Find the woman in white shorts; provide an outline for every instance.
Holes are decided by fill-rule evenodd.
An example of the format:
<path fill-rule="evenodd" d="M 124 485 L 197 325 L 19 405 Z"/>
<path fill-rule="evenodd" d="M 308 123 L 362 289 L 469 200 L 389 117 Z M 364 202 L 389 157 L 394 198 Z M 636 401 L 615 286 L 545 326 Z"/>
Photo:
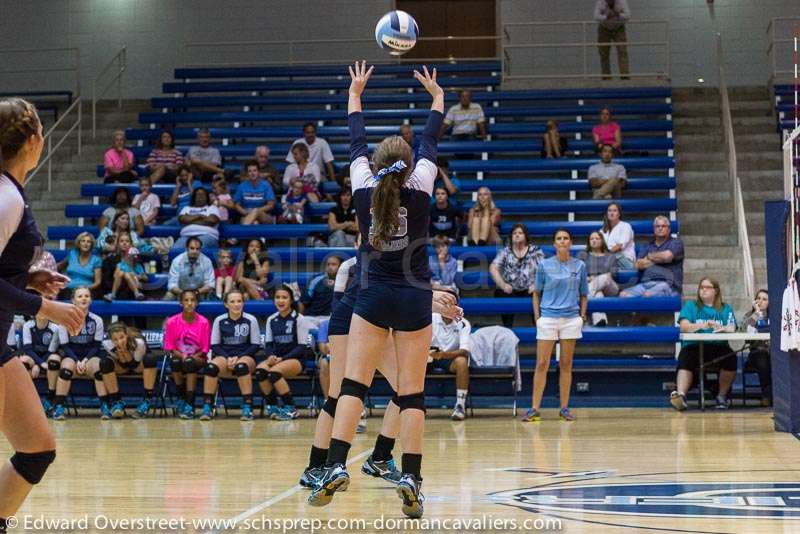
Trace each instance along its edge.
<path fill-rule="evenodd" d="M 570 256 L 570 250 L 572 239 L 570 232 L 564 229 L 558 229 L 554 234 L 554 243 L 556 250 L 556 255 L 541 262 L 535 276 L 533 298 L 533 310 L 537 331 L 537 360 L 533 382 L 532 407 L 526 414 L 522 421 L 529 422 L 541 420 L 539 410 L 545 388 L 552 350 L 557 340 L 561 345 L 559 366 L 560 420 L 573 421 L 574 417 L 570 412 L 568 407 L 572 377 L 572 363 L 576 341 L 582 337 L 582 327 L 585 320 L 588 294 L 587 272 L 584 262 Z"/>

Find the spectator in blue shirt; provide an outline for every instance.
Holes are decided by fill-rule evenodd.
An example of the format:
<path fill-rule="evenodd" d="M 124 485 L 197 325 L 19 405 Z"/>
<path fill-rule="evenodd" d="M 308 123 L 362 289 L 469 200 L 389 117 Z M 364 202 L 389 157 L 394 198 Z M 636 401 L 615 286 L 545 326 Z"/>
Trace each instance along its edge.
<path fill-rule="evenodd" d="M 542 261 L 535 275 L 533 298 L 533 310 L 537 331 L 537 360 L 533 383 L 532 407 L 522 420 L 528 422 L 540 420 L 539 410 L 545 388 L 552 350 L 556 342 L 560 340 L 561 354 L 559 364 L 560 418 L 565 421 L 573 421 L 574 417 L 568 409 L 572 375 L 572 363 L 576 341 L 582 337 L 582 327 L 585 320 L 588 296 L 588 287 L 586 267 L 583 262 L 569 256 L 572 239 L 570 232 L 564 229 L 557 229 L 554 235 L 556 255 Z"/>
<path fill-rule="evenodd" d="M 457 273 L 457 261 L 449 253 L 449 239 L 444 236 L 437 236 L 433 238 L 432 242 L 436 255 L 429 257 L 429 264 L 432 275 L 431 280 L 434 289 L 455 288 L 456 284 L 455 280 Z"/>
<path fill-rule="evenodd" d="M 242 216 L 241 223 L 245 225 L 256 224 L 272 224 L 275 218 L 270 214 L 275 205 L 275 195 L 271 184 L 260 177 L 258 161 L 250 159 L 245 165 L 245 169 L 247 181 L 240 183 L 234 196 L 237 211 Z"/>
<path fill-rule="evenodd" d="M 93 253 L 97 242 L 90 232 L 81 232 L 75 239 L 75 246 L 69 252 L 67 256 L 58 266 L 60 271 L 67 275 L 71 279 L 64 289 L 69 290 L 79 287 L 86 287 L 92 292 L 98 289 L 101 283 L 101 274 L 102 260 L 99 255 Z"/>
<path fill-rule="evenodd" d="M 186 251 L 173 258 L 169 271 L 167 292 L 164 298 L 168 300 L 176 300 L 181 293 L 186 290 L 192 290 L 196 292 L 199 299 L 207 297 L 215 291 L 215 279 L 213 265 L 210 259 L 201 253 L 202 243 L 200 239 L 194 236 L 187 239 L 186 246 Z"/>
<path fill-rule="evenodd" d="M 684 247 L 681 239 L 670 235 L 671 228 L 669 218 L 659 214 L 654 221 L 654 239 L 640 251 L 635 267 L 642 272 L 639 283 L 620 292 L 620 297 L 649 297 L 678 296 L 682 294 Z"/>
<path fill-rule="evenodd" d="M 722 300 L 722 295 L 719 283 L 714 279 L 706 277 L 699 281 L 696 299 L 685 303 L 679 314 L 678 321 L 681 333 L 733 333 L 737 329 L 735 316 L 732 308 Z M 727 409 L 729 405 L 727 397 L 737 372 L 737 356 L 726 340 L 708 341 L 704 343 L 704 363 L 712 363 L 715 369 L 719 369 L 719 390 L 716 400 L 718 409 Z M 680 412 L 687 408 L 685 396 L 691 386 L 695 374 L 704 371 L 699 368 L 699 344 L 695 341 L 684 341 L 678 357 L 676 385 L 676 390 L 671 393 L 670 404 Z"/>

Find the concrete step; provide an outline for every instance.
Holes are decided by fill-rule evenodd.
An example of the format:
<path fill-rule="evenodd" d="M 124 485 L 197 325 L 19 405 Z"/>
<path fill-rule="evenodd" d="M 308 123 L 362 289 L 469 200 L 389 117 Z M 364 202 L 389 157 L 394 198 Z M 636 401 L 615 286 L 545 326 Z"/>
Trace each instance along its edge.
<path fill-rule="evenodd" d="M 683 212 L 718 213 L 733 214 L 733 203 L 731 199 L 716 200 L 706 199 L 691 200 L 687 199 L 683 196 L 678 197 L 678 211 Z M 745 210 L 749 213 L 763 213 L 763 207 L 764 201 L 757 199 L 744 199 Z"/>

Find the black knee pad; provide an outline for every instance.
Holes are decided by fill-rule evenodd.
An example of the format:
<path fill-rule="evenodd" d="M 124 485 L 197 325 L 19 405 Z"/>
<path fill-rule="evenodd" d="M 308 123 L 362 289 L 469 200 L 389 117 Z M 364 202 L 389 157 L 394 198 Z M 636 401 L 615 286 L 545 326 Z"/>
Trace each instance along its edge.
<path fill-rule="evenodd" d="M 59 378 L 60 378 L 66 381 L 70 381 L 71 380 L 73 376 L 73 372 L 71 370 L 67 369 L 61 369 L 59 373 Z"/>
<path fill-rule="evenodd" d="M 43 477 L 49 466 L 54 460 L 56 456 L 55 451 L 43 451 L 45 452 L 31 453 L 16 452 L 10 460 L 17 473 L 30 484 L 34 485 L 39 483 Z"/>
<path fill-rule="evenodd" d="M 217 377 L 220 371 L 219 367 L 213 363 L 207 363 L 203 368 L 203 375 L 211 377 Z"/>
<path fill-rule="evenodd" d="M 268 372 L 267 373 L 267 380 L 269 380 L 273 385 L 278 381 L 283 378 L 283 374 L 276 372 L 270 371 Z"/>
<path fill-rule="evenodd" d="M 346 395 L 356 397 L 363 401 L 369 388 L 369 386 L 344 377 L 342 381 L 339 398 L 340 398 Z"/>
<path fill-rule="evenodd" d="M 426 412 L 425 407 L 425 399 L 424 392 L 421 392 L 409 395 L 398 396 L 398 401 L 397 403 L 401 411 L 408 409 L 417 409 Z"/>
<path fill-rule="evenodd" d="M 57 360 L 52 360 L 52 359 L 47 361 L 47 366 L 48 370 L 53 371 L 58 371 L 60 368 L 61 362 Z"/>
<path fill-rule="evenodd" d="M 170 365 L 172 372 L 177 373 L 183 373 L 183 359 L 177 356 L 172 356 L 170 359 Z"/>
<path fill-rule="evenodd" d="M 198 372 L 198 366 L 197 361 L 193 358 L 184 358 L 182 364 L 183 374 L 194 374 Z"/>
<path fill-rule="evenodd" d="M 99 372 L 103 374 L 109 374 L 114 372 L 115 366 L 114 360 L 107 357 L 100 360 Z"/>
<path fill-rule="evenodd" d="M 265 369 L 261 368 L 257 368 L 254 373 L 254 377 L 255 381 L 260 383 L 261 382 L 266 381 L 268 378 L 268 373 Z"/>
<path fill-rule="evenodd" d="M 322 410 L 329 414 L 333 418 L 335 417 L 336 409 L 338 398 L 334 398 L 329 396 L 323 405 Z"/>
<path fill-rule="evenodd" d="M 96 381 L 102 381 L 103 379 L 103 372 L 101 371 L 97 371 L 93 376 Z"/>
<path fill-rule="evenodd" d="M 250 370 L 246 363 L 237 363 L 234 367 L 233 374 L 238 377 L 248 376 L 250 374 Z"/>
<path fill-rule="evenodd" d="M 145 354 L 142 362 L 144 368 L 156 368 L 158 364 L 158 358 L 150 354 Z"/>

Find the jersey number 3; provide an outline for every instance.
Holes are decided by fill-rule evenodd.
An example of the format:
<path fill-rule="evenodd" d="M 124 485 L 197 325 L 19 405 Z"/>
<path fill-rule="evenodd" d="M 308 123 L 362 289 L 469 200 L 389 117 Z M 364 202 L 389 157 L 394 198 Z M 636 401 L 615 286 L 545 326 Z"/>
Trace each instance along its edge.
<path fill-rule="evenodd" d="M 399 222 L 397 232 L 391 237 L 396 238 L 401 238 L 406 236 L 408 232 L 408 222 L 407 207 L 400 207 L 398 212 L 399 218 Z M 370 208 L 370 215 L 373 222 L 371 222 L 369 230 L 369 235 L 371 238 L 374 234 L 374 215 L 373 210 L 374 209 Z"/>

